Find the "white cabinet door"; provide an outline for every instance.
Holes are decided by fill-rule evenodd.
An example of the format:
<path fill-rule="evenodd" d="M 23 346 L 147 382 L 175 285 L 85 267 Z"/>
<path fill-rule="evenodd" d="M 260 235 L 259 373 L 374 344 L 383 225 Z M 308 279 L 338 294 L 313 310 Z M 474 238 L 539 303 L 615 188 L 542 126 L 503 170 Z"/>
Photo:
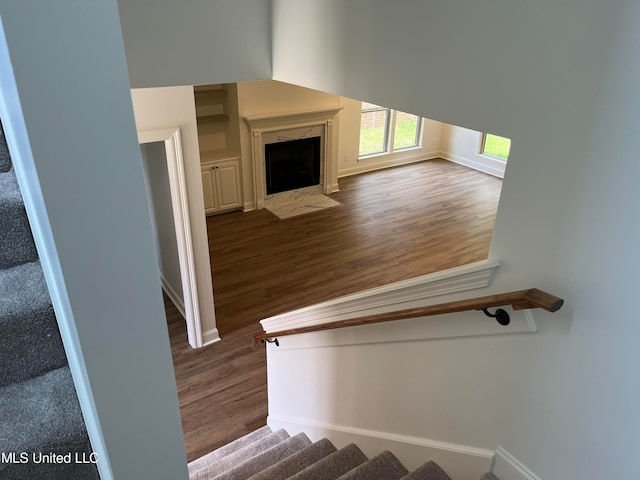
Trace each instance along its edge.
<path fill-rule="evenodd" d="M 216 185 L 218 194 L 217 197 L 219 210 L 227 210 L 241 208 L 240 181 L 238 162 L 221 162 L 215 170 L 217 179 Z"/>
<path fill-rule="evenodd" d="M 232 159 L 213 162 L 202 166 L 202 174 L 203 190 L 206 214 L 211 214 L 238 209 L 242 208 L 240 174 L 240 163 L 239 159 Z"/>
<path fill-rule="evenodd" d="M 210 168 L 202 169 L 202 179 L 203 189 L 205 208 L 205 212 L 207 214 L 216 212 L 218 209 L 214 187 L 214 170 Z"/>

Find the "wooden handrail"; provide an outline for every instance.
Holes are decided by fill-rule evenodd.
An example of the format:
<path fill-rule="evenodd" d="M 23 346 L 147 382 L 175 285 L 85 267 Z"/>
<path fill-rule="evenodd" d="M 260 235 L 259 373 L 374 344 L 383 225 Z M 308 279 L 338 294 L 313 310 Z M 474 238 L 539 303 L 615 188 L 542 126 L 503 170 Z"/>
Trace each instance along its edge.
<path fill-rule="evenodd" d="M 427 316 L 475 310 L 481 310 L 501 306 L 511 305 L 514 310 L 541 308 L 550 312 L 554 312 L 560 309 L 563 304 L 564 300 L 540 290 L 534 289 L 523 290 L 439 304 L 365 316 L 305 327 L 295 328 L 274 332 L 259 334 L 254 337 L 252 345 L 256 346 L 259 342 L 278 337 L 362 325 Z"/>

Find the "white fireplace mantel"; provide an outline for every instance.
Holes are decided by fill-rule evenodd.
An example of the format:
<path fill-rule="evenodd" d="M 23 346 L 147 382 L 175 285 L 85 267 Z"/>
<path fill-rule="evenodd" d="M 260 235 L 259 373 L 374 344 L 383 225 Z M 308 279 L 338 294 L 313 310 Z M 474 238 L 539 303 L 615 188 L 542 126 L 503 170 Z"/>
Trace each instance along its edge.
<path fill-rule="evenodd" d="M 263 136 L 267 134 L 290 131 L 308 128 L 321 127 L 323 142 L 322 146 L 323 154 L 322 171 L 321 175 L 323 193 L 327 194 L 338 191 L 337 176 L 337 164 L 335 160 L 337 153 L 337 136 L 334 131 L 334 121 L 342 106 L 330 108 L 273 114 L 266 114 L 243 117 L 251 131 L 255 209 L 264 208 L 265 192 L 265 166 L 264 149 L 265 143 Z"/>

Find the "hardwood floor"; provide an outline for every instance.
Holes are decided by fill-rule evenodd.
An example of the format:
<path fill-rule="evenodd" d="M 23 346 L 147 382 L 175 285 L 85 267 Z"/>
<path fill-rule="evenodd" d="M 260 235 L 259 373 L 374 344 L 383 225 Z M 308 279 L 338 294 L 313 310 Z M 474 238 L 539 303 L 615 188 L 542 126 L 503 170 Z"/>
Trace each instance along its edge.
<path fill-rule="evenodd" d="M 389 283 L 486 259 L 492 234 L 502 180 L 444 160 L 434 160 L 340 179 L 340 191 L 329 196 L 343 205 L 281 221 L 267 210 L 231 213 L 209 217 L 208 227 L 217 322 L 222 335 L 257 322 L 261 319 L 333 298 Z"/>
<path fill-rule="evenodd" d="M 183 429 L 188 462 L 193 460 L 229 442 L 266 424 L 267 409 L 266 356 L 264 348 L 252 348 L 251 339 L 254 334 L 261 332 L 259 325 L 252 325 L 236 330 L 225 336 L 222 342 L 194 351 L 188 344 L 185 321 L 171 301 L 165 295 L 165 302 Z"/>
<path fill-rule="evenodd" d="M 228 213 L 207 218 L 217 323 L 223 342 L 194 352 L 187 344 L 184 322 L 169 301 L 167 311 L 188 459 L 193 459 L 264 424 L 267 415 L 265 357 L 263 348 L 251 349 L 251 336 L 261 331 L 258 322 L 263 318 L 369 288 L 486 259 L 494 225 L 502 180 L 444 160 L 433 160 L 340 179 L 340 191 L 329 196 L 343 205 L 281 221 L 267 210 Z"/>

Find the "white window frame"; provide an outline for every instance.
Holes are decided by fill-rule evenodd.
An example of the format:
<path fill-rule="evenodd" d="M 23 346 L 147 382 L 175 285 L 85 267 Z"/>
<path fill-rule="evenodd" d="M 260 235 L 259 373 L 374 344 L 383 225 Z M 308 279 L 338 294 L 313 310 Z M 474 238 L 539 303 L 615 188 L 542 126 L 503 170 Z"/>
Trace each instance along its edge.
<path fill-rule="evenodd" d="M 415 114 L 411 114 L 417 116 L 418 120 L 416 135 L 416 144 L 408 147 L 395 148 L 394 145 L 397 117 L 397 113 L 410 113 L 408 112 L 401 112 L 387 107 L 376 105 L 377 108 L 361 109 L 361 114 L 372 111 L 383 110 L 387 110 L 387 117 L 385 126 L 383 151 L 363 155 L 359 155 L 359 160 L 365 160 L 382 156 L 391 155 L 396 152 L 403 152 L 422 148 L 423 137 L 424 133 L 424 118 Z"/>
<path fill-rule="evenodd" d="M 490 134 L 487 132 L 483 132 L 481 137 L 478 154 L 483 157 L 497 161 L 506 163 L 508 159 L 504 159 L 500 157 L 485 152 L 485 147 L 486 143 L 487 135 L 499 136 L 494 134 Z"/>

